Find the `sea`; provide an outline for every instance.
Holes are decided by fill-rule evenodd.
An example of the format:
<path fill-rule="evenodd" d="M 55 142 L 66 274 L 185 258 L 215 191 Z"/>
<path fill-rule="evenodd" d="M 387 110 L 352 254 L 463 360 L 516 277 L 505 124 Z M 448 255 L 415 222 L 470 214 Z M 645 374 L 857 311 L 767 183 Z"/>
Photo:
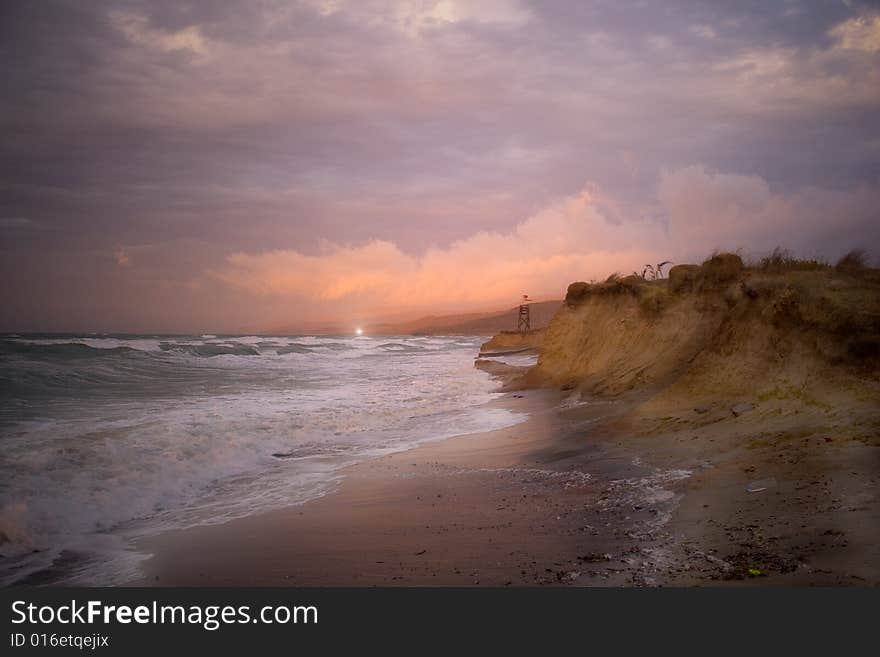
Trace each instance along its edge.
<path fill-rule="evenodd" d="M 454 336 L 164 335 L 6 335 L 0 335 L 0 585 L 47 582 L 94 585 L 116 585 L 136 578 L 144 556 L 133 547 L 137 538 L 169 530 L 217 523 L 307 501 L 334 491 L 349 464 L 444 438 L 503 428 L 525 420 L 525 416 L 495 405 L 497 382 L 472 365 L 483 338 Z"/>

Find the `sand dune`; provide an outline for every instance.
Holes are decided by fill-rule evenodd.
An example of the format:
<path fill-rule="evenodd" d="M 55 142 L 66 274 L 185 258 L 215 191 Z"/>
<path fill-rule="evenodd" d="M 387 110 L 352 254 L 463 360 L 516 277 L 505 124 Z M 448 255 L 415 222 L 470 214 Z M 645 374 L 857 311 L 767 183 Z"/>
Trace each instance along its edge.
<path fill-rule="evenodd" d="M 618 411 L 583 434 L 583 442 L 608 441 L 635 451 L 655 467 L 684 468 L 691 475 L 672 487 L 680 500 L 663 532 L 653 537 L 647 566 L 662 583 L 687 584 L 710 580 L 756 580 L 772 575 L 774 583 L 860 584 L 880 581 L 880 562 L 877 487 L 880 476 L 880 271 L 844 261 L 837 266 L 772 257 L 759 266 L 745 267 L 737 255 L 720 254 L 702 264 L 674 267 L 668 280 L 646 281 L 637 276 L 613 277 L 600 284 L 572 283 L 564 304 L 543 333 L 538 364 L 515 382 L 506 376 L 507 388 L 550 387 L 569 390 L 571 404 L 614 403 Z M 510 343 L 501 335 L 483 348 Z"/>
<path fill-rule="evenodd" d="M 768 393 L 775 389 L 866 389 L 875 384 L 880 360 L 880 272 L 868 269 L 850 273 L 829 267 L 775 271 L 744 267 L 738 256 L 723 253 L 700 266 L 684 265 L 672 269 L 669 279 L 649 282 L 633 276 L 594 285 L 575 283 L 570 286 L 565 303 L 546 329 L 540 360 L 530 379 L 536 383 L 575 386 L 585 391 L 610 394 L 649 387 L 665 398 L 725 398 Z"/>

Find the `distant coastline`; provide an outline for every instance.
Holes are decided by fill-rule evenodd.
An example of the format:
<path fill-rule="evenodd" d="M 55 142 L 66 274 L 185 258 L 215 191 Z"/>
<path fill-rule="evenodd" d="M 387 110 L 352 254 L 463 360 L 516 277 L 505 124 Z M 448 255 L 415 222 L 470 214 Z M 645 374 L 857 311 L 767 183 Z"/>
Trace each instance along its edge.
<path fill-rule="evenodd" d="M 505 310 L 431 316 L 402 321 L 365 322 L 362 327 L 366 335 L 463 335 L 490 336 L 502 331 L 515 330 L 517 326 L 517 306 Z M 339 323 L 327 323 L 298 326 L 280 326 L 267 333 L 278 335 L 305 333 L 316 335 L 346 335 L 352 332 L 351 326 Z M 546 326 L 562 305 L 562 300 L 549 300 L 531 304 L 532 324 L 535 328 Z"/>

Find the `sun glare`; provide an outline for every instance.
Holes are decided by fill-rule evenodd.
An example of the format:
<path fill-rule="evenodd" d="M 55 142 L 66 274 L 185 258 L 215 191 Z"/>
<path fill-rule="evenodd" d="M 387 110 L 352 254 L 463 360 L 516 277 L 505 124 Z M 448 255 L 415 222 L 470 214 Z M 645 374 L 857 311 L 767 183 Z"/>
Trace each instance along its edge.
<path fill-rule="evenodd" d="M 363 331 L 362 328 L 358 327 L 355 331 L 356 335 L 360 336 L 363 335 Z"/>

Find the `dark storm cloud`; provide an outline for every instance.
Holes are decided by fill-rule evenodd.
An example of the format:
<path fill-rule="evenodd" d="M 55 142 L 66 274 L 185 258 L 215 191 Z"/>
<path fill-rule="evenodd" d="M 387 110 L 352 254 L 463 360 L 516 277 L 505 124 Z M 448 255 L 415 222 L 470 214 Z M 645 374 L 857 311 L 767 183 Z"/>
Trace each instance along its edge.
<path fill-rule="evenodd" d="M 762 179 L 793 208 L 803 189 L 821 188 L 827 196 L 876 184 L 880 171 L 880 24 L 875 7 L 851 2 L 780 3 L 462 2 L 241 2 L 6 2 L 0 9 L 0 51 L 4 82 L 0 105 L 3 139 L 0 149 L 0 245 L 4 251 L 3 275 L 16 277 L 16 289 L 7 291 L 3 324 L 12 328 L 67 327 L 74 305 L 58 301 L 72 276 L 84 290 L 100 290 L 103 298 L 74 313 L 77 326 L 132 328 L 146 325 L 190 327 L 240 326 L 242 313 L 218 301 L 223 290 L 208 272 L 222 269 L 227 255 L 287 250 L 299 254 L 319 254 L 325 242 L 354 246 L 385 239 L 412 256 L 486 230 L 506 232 L 592 181 L 603 193 L 593 197 L 612 225 L 648 218 L 669 226 L 677 221 L 659 199 L 663 174 L 693 166 Z M 276 310 L 245 294 L 235 304 L 269 320 Z M 718 185 L 722 179 L 690 175 L 691 185 Z M 764 238 L 742 235 L 743 245 L 764 249 Z M 818 231 L 802 248 L 815 248 L 823 237 Z"/>

